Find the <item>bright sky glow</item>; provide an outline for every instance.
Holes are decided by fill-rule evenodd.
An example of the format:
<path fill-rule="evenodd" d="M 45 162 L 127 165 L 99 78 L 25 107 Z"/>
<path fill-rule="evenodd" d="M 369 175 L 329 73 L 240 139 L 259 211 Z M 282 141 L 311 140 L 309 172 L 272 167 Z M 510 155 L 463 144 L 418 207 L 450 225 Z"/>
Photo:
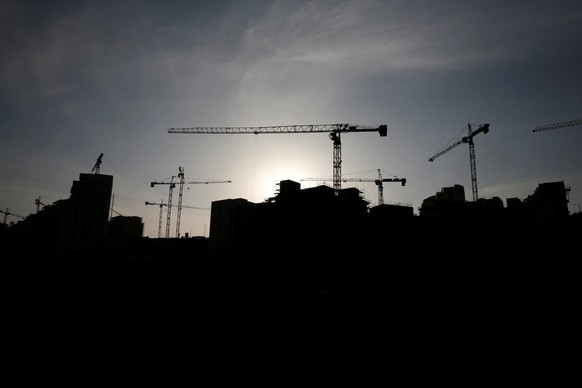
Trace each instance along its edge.
<path fill-rule="evenodd" d="M 468 146 L 462 144 L 431 162 L 427 161 L 469 124 L 491 123 L 490 132 L 475 137 L 477 177 L 480 197 L 522 198 L 533 193 L 539 183 L 562 180 L 570 189 L 570 212 L 576 211 L 582 200 L 582 126 L 532 133 L 532 129 L 539 125 L 582 118 L 582 3 L 578 1 L 427 1 L 147 1 L 51 1 L 7 0 L 0 2 L 0 155 L 0 209 L 24 216 L 35 212 L 37 198 L 48 204 L 69 197 L 71 185 L 81 174 L 90 172 L 100 152 L 104 154 L 100 173 L 114 176 L 115 211 L 144 218 L 146 236 L 157 237 L 159 208 L 143 203 L 167 201 L 167 186 L 150 187 L 150 182 L 170 178 L 182 165 L 188 179 L 231 180 L 228 184 L 195 185 L 184 191 L 183 204 L 208 208 L 215 199 L 244 198 L 257 203 L 275 194 L 278 180 L 332 176 L 332 143 L 326 134 L 210 135 L 167 133 L 169 127 L 220 126 L 256 126 L 345 123 L 388 126 L 387 138 L 371 132 L 342 135 L 342 174 L 381 169 L 408 180 L 405 187 L 390 182 L 384 185 L 384 202 L 412 204 L 416 214 L 423 200 L 448 185 L 463 184 L 468 199 L 472 198 Z M 180 231 L 208 235 L 210 212 L 183 208 Z M 377 204 L 377 188 L 373 184 L 360 185 L 369 201 Z M 303 182 L 301 187 L 312 187 L 314 182 Z"/>

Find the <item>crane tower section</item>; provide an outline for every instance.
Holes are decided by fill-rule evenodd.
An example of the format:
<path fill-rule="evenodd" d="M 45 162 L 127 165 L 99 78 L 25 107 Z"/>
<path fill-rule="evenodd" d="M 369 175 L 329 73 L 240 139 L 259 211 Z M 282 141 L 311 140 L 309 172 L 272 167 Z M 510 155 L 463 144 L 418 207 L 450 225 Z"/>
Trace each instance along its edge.
<path fill-rule="evenodd" d="M 469 144 L 469 153 L 470 161 L 471 177 L 472 189 L 473 201 L 478 201 L 478 196 L 477 181 L 475 156 L 474 143 L 473 138 L 480 133 L 488 133 L 490 124 L 485 124 L 479 125 L 477 129 L 473 131 L 472 125 L 470 124 L 467 125 L 467 136 L 464 136 L 459 140 L 450 145 L 437 153 L 430 158 L 429 159 L 430 163 L 438 157 L 449 151 L 454 148 L 460 144 L 465 143 Z"/>
<path fill-rule="evenodd" d="M 180 166 L 178 176 L 172 176 L 169 182 L 159 181 L 154 181 L 150 183 L 151 188 L 157 185 L 169 185 L 169 191 L 167 207 L 167 211 L 166 230 L 165 237 L 170 238 L 170 226 L 172 203 L 173 190 L 176 186 L 174 178 L 179 178 L 179 195 L 176 228 L 176 237 L 180 237 L 180 226 L 181 210 L 183 206 L 182 203 L 183 187 L 184 183 L 189 189 L 189 184 L 200 184 L 223 183 L 231 183 L 231 180 L 195 180 L 191 181 L 186 179 L 184 175 L 184 168 Z"/>
<path fill-rule="evenodd" d="M 372 126 L 368 125 L 340 124 L 309 124 L 307 125 L 291 125 L 269 126 L 233 127 L 205 127 L 171 128 L 167 129 L 169 133 L 195 134 L 278 134 L 305 133 L 328 133 L 333 143 L 333 187 L 336 193 L 341 189 L 341 133 L 358 132 L 378 132 L 381 137 L 387 136 L 387 125 Z"/>

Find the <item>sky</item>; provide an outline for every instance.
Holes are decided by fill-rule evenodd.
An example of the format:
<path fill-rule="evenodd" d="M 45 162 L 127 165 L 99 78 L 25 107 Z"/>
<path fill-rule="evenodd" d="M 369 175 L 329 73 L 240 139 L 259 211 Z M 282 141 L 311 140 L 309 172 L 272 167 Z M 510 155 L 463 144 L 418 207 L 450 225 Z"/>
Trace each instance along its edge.
<path fill-rule="evenodd" d="M 160 208 L 144 202 L 168 203 L 169 185 L 149 185 L 153 182 L 167 182 L 182 169 L 189 184 L 183 192 L 180 233 L 195 236 L 209 236 L 211 203 L 218 200 L 240 198 L 259 203 L 276 194 L 279 181 L 288 179 L 300 182 L 303 189 L 333 182 L 333 144 L 327 133 L 259 134 L 169 134 L 168 128 L 300 125 L 345 123 L 389 127 L 386 138 L 376 132 L 344 133 L 341 138 L 342 178 L 375 179 L 380 168 L 383 178 L 406 178 L 406 184 L 384 182 L 383 203 L 412 206 L 416 215 L 423 201 L 446 187 L 463 184 L 467 201 L 472 199 L 469 145 L 462 143 L 429 162 L 429 158 L 480 125 L 490 123 L 490 131 L 474 136 L 476 176 L 479 198 L 527 198 L 540 183 L 562 181 L 569 189 L 569 212 L 578 212 L 582 203 L 582 125 L 534 132 L 536 126 L 582 119 L 582 3 L 578 0 L 483 1 L 451 0 L 271 1 L 267 0 L 157 1 L 62 1 L 0 0 L 0 210 L 8 212 L 7 223 L 36 213 L 36 198 L 46 205 L 69 198 L 71 186 L 81 173 L 91 173 L 99 154 L 104 153 L 99 173 L 113 176 L 112 215 L 141 216 L 146 237 L 165 236 L 166 212 L 159 223 Z M 358 187 L 372 207 L 378 204 L 378 187 L 372 182 L 343 182 L 341 187 Z M 175 237 L 177 207 L 173 207 L 170 237 Z M 173 190 L 173 203 L 177 205 L 178 189 Z M 323 181 L 301 181 L 312 177 Z"/>

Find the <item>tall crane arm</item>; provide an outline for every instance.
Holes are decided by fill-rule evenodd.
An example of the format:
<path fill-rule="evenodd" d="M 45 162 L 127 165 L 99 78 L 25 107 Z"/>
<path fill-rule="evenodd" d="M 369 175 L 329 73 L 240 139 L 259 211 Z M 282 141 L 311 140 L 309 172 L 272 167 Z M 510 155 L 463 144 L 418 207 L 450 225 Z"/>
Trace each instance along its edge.
<path fill-rule="evenodd" d="M 341 187 L 341 133 L 356 132 L 371 132 L 378 131 L 380 136 L 387 136 L 387 125 L 372 126 L 368 125 L 357 125 L 345 124 L 286 125 L 276 126 L 235 127 L 200 127 L 178 128 L 169 128 L 167 132 L 172 133 L 213 134 L 273 134 L 278 133 L 282 134 L 297 133 L 315 133 L 328 132 L 329 136 L 333 143 L 333 184 L 336 195 Z"/>
<path fill-rule="evenodd" d="M 267 134 L 304 133 L 346 132 L 371 132 L 378 131 L 381 136 L 387 136 L 387 125 L 374 126 L 364 125 L 342 124 L 318 124 L 314 125 L 293 125 L 242 127 L 199 127 L 177 128 L 169 128 L 167 133 L 187 133 L 210 134 Z"/>
<path fill-rule="evenodd" d="M 489 129 L 489 124 L 483 124 L 476 130 L 461 138 L 461 139 L 440 151 L 434 155 L 429 159 L 430 162 L 434 161 L 436 158 L 440 156 L 454 148 L 460 144 L 467 143 L 473 143 L 473 137 L 480 133 L 488 133 Z"/>
<path fill-rule="evenodd" d="M 205 210 L 210 210 L 210 208 L 196 207 L 184 205 L 181 205 L 181 207 L 186 208 L 196 209 Z M 146 201 L 145 204 L 146 205 L 157 205 L 161 207 L 166 206 L 168 205 L 164 203 L 155 203 Z"/>
<path fill-rule="evenodd" d="M 12 216 L 24 219 L 26 217 L 19 215 L 15 214 L 9 211 L 9 210 L 7 207 L 6 211 L 0 210 L 0 213 L 4 213 L 6 215 L 12 215 Z"/>
<path fill-rule="evenodd" d="M 469 143 L 469 152 L 471 175 L 471 180 L 473 197 L 473 201 L 478 201 L 478 195 L 477 182 L 476 167 L 475 154 L 473 137 L 474 137 L 480 133 L 488 133 L 490 124 L 488 123 L 480 125 L 474 132 L 472 129 L 472 125 L 470 124 L 467 125 L 468 129 L 468 134 L 446 148 L 429 158 L 430 163 L 436 159 L 436 158 L 462 143 Z"/>
<path fill-rule="evenodd" d="M 378 186 L 379 194 L 379 203 L 382 204 L 383 202 L 383 182 L 401 182 L 401 186 L 405 186 L 406 182 L 406 178 L 388 178 L 376 179 L 354 178 L 342 178 L 341 181 L 344 182 L 374 182 Z M 332 178 L 305 178 L 300 181 L 332 181 Z"/>
<path fill-rule="evenodd" d="M 582 119 L 577 119 L 579 120 L 574 120 L 566 121 L 555 123 L 543 125 L 538 126 L 531 131 L 533 132 L 538 132 L 546 130 L 555 129 L 566 127 L 582 125 Z"/>
<path fill-rule="evenodd" d="M 440 151 L 434 155 L 430 158 L 429 159 L 430 162 L 434 161 L 435 159 L 454 148 L 460 144 L 464 143 L 464 141 L 463 141 L 465 138 L 462 139 L 454 143 Z"/>
<path fill-rule="evenodd" d="M 231 180 L 212 180 L 208 181 L 184 181 L 184 183 L 189 184 L 202 184 L 223 183 L 232 183 Z M 154 187 L 154 185 L 174 185 L 175 188 L 176 182 L 164 182 L 154 181 L 150 183 L 151 187 Z"/>
<path fill-rule="evenodd" d="M 378 179 L 356 178 L 342 178 L 341 181 L 344 182 L 374 182 L 378 187 L 378 204 L 384 204 L 383 195 L 383 182 L 401 182 L 402 186 L 405 186 L 406 178 L 400 178 L 396 177 L 392 178 L 382 178 L 381 171 L 382 170 L 378 169 Z M 327 178 L 308 178 L 300 179 L 303 181 L 329 181 L 334 179 L 326 177 Z"/>
<path fill-rule="evenodd" d="M 401 182 L 404 187 L 407 179 L 405 178 L 399 178 L 395 176 L 392 178 L 383 178 L 381 173 L 382 171 L 381 169 L 377 169 L 378 177 L 374 179 L 372 178 L 341 178 L 341 182 L 373 182 L 379 185 L 383 182 Z M 321 177 L 317 178 L 314 177 L 310 178 L 304 178 L 300 181 L 330 181 L 334 178 L 326 177 Z M 367 171 L 364 173 L 368 173 L 371 171 Z"/>
<path fill-rule="evenodd" d="M 1 210 L 0 209 L 0 213 L 4 213 L 4 224 L 7 224 L 7 216 L 10 215 L 23 219 L 25 219 L 25 217 L 15 214 L 11 212 L 10 212 L 8 208 L 7 207 L 5 211 Z"/>
<path fill-rule="evenodd" d="M 404 187 L 407 179 L 405 178 L 391 178 L 375 179 L 353 178 L 342 178 L 341 181 L 344 182 L 373 182 L 377 184 L 381 182 L 401 182 Z M 304 178 L 300 181 L 332 181 L 332 178 L 324 177 L 326 178 Z"/>

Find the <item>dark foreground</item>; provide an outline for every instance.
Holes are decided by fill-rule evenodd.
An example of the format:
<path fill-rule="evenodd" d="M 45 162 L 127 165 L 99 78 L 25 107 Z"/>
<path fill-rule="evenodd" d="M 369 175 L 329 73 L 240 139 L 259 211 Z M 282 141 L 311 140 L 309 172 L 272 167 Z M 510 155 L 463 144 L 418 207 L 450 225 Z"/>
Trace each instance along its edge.
<path fill-rule="evenodd" d="M 468 372 L 476 381 L 495 380 L 497 373 L 523 374 L 548 371 L 549 362 L 567 370 L 572 362 L 564 350 L 573 345 L 579 305 L 575 258 L 568 251 L 553 244 L 489 245 L 478 250 L 460 249 L 443 256 L 426 246 L 397 248 L 346 254 L 209 258 L 200 243 L 179 241 L 163 243 L 152 240 L 134 244 L 45 251 L 42 247 L 30 248 L 36 256 L 7 258 L 4 275 L 9 286 L 6 336 L 10 344 L 10 368 L 23 381 L 91 383 L 153 383 L 158 385 L 176 382 L 196 383 L 205 381 L 251 383 L 264 381 L 276 384 L 295 381 L 304 384 L 354 378 L 362 385 L 366 379 L 379 376 L 386 382 L 405 371 L 411 382 L 429 376 L 450 380 Z"/>

